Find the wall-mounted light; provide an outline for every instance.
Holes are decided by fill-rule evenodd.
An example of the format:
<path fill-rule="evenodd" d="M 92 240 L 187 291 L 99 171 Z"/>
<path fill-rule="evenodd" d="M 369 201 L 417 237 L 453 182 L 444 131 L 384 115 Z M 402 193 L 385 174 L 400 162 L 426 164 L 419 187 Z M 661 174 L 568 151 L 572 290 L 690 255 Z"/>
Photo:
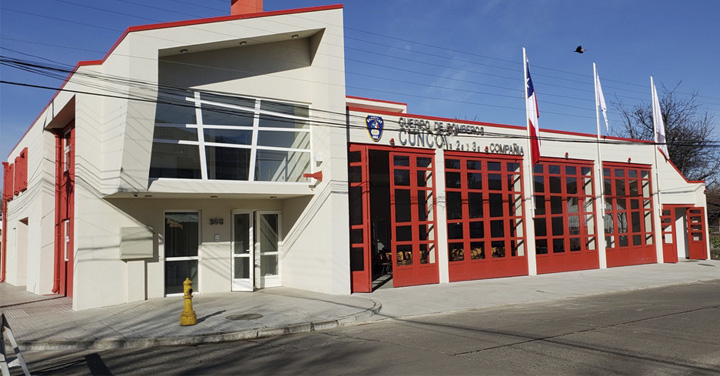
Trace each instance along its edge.
<path fill-rule="evenodd" d="M 219 197 L 216 195 L 211 195 L 210 197 L 211 199 L 215 199 Z"/>
<path fill-rule="evenodd" d="M 276 199 L 279 197 L 277 196 L 269 196 L 270 199 Z"/>
<path fill-rule="evenodd" d="M 181 49 L 179 52 L 183 54 L 186 53 L 190 52 L 189 51 L 188 49 Z"/>
<path fill-rule="evenodd" d="M 391 146 L 395 146 L 395 142 L 394 138 L 391 138 L 389 142 Z"/>
<path fill-rule="evenodd" d="M 489 152 L 489 146 L 485 146 L 484 150 L 486 154 L 487 153 Z"/>
<path fill-rule="evenodd" d="M 628 161 L 628 163 L 631 163 L 631 159 L 629 156 Z"/>
<path fill-rule="evenodd" d="M 565 152 L 565 158 L 568 159 L 569 157 L 569 153 L 567 152 Z"/>
<path fill-rule="evenodd" d="M 247 44 L 247 41 L 240 41 L 239 44 L 241 46 L 243 46 Z"/>
<path fill-rule="evenodd" d="M 295 34 L 290 38 L 294 39 L 298 39 L 299 37 L 299 35 L 297 34 Z"/>

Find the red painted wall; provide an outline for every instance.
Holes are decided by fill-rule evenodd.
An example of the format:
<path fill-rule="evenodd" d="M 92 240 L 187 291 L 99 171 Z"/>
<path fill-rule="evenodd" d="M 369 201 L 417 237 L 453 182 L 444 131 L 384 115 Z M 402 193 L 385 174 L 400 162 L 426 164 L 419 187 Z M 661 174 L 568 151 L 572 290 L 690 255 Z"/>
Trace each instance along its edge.
<path fill-rule="evenodd" d="M 75 128 L 73 122 L 56 136 L 56 180 L 55 203 L 55 263 L 53 292 L 70 297 L 73 295 L 74 253 L 74 200 L 75 166 Z M 66 146 L 70 147 L 66 155 Z"/>

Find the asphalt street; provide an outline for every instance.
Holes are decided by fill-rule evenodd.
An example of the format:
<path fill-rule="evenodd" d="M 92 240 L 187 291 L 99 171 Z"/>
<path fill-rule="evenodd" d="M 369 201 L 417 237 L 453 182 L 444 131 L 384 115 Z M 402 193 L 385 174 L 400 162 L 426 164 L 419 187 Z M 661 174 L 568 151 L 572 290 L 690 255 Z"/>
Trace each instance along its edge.
<path fill-rule="evenodd" d="M 382 321 L 315 332 L 282 336 L 256 340 L 193 346 L 159 347 L 148 349 L 123 349 L 103 351 L 46 351 L 25 353 L 31 372 L 38 375 L 137 374 L 274 374 L 353 375 L 357 374 L 428 375 L 475 375 L 479 374 L 540 375 L 687 375 L 720 374 L 720 281 L 705 282 L 528 304 L 517 304 L 494 308 Z"/>

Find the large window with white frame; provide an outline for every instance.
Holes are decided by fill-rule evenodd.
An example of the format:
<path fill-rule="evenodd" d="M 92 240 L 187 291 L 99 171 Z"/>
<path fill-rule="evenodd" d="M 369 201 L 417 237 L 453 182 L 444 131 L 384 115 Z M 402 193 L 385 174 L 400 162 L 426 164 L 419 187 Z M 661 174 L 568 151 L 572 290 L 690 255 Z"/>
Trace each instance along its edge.
<path fill-rule="evenodd" d="M 158 96 L 150 171 L 150 179 L 166 178 L 189 179 L 281 182 L 300 182 L 310 168 L 310 122 L 308 106 L 262 99 L 239 97 L 203 92 L 161 90 Z"/>

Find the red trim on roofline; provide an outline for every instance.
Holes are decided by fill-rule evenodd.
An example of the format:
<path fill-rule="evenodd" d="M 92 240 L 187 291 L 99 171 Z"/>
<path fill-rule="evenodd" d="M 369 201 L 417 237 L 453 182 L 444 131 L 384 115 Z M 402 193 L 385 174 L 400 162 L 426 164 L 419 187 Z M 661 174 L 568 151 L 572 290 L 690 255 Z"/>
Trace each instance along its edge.
<path fill-rule="evenodd" d="M 525 127 L 484 122 L 474 121 L 459 119 L 454 119 L 439 117 L 406 113 L 400 113 L 388 111 L 376 110 L 371 111 L 366 108 L 356 107 L 352 107 L 348 106 L 347 108 L 349 111 L 362 112 L 370 112 L 379 114 L 384 115 L 404 117 L 410 117 L 431 120 L 447 121 L 467 124 L 476 125 L 481 125 L 497 127 L 503 128 L 518 129 L 524 129 Z"/>
<path fill-rule="evenodd" d="M 192 20 L 161 23 L 128 27 L 107 52 L 102 59 L 98 60 L 79 61 L 65 79 L 60 87 L 31 123 L 25 132 L 11 150 L 9 156 L 17 148 L 33 126 L 39 119 L 56 98 L 79 67 L 86 66 L 99 65 L 103 64 L 130 32 L 142 31 L 183 26 L 234 20 L 293 14 L 338 9 L 343 9 L 343 4 L 332 5 L 273 11 L 236 15 L 224 16 Z"/>
<path fill-rule="evenodd" d="M 65 79 L 59 88 L 54 94 L 48 102 L 39 113 L 29 126 L 21 137 L 17 142 L 8 155 L 8 158 L 12 153 L 12 151 L 16 149 L 20 144 L 24 138 L 29 132 L 33 126 L 45 112 L 52 103 L 64 88 L 79 67 L 84 66 L 101 64 L 103 62 L 99 60 L 94 60 L 92 61 L 79 61 Z"/>
<path fill-rule="evenodd" d="M 358 112 L 371 112 L 386 115 L 396 116 L 401 115 L 404 117 L 412 117 L 430 120 L 452 121 L 475 125 L 484 125 L 502 128 L 517 129 L 524 130 L 528 128 L 525 126 L 521 126 L 484 122 L 459 119 L 454 119 L 407 113 L 399 114 L 395 112 L 378 110 L 373 110 L 371 111 L 366 108 L 347 106 L 348 110 Z M 540 129 L 540 133 L 549 133 L 569 135 L 583 137 L 596 138 L 596 134 L 591 134 L 578 132 L 548 129 Z M 610 136 L 603 136 L 604 139 L 642 143 L 655 143 L 652 141 L 626 138 Z"/>
<path fill-rule="evenodd" d="M 73 72 L 73 74 L 77 67 L 84 66 L 100 65 L 105 62 L 105 57 L 104 59 L 98 60 L 79 61 Z"/>
<path fill-rule="evenodd" d="M 669 158 L 665 157 L 666 160 L 685 181 L 690 184 L 697 184 L 701 183 L 703 184 L 707 181 L 703 180 L 688 180 L 680 170 L 675 165 Z M 661 154 L 664 156 L 664 154 L 660 149 Z"/>
<path fill-rule="evenodd" d="M 346 95 L 346 98 L 350 99 L 363 100 L 374 102 L 387 103 L 392 104 L 396 104 L 400 105 L 407 106 L 407 103 L 391 101 L 387 100 L 375 99 L 361 97 L 355 96 Z"/>
<path fill-rule="evenodd" d="M 575 158 L 551 157 L 545 156 L 541 156 L 539 160 L 539 164 L 544 162 L 549 163 L 571 163 L 579 165 L 590 166 L 594 165 L 594 160 L 579 159 Z"/>
<path fill-rule="evenodd" d="M 560 134 L 578 136 L 584 137 L 597 138 L 597 135 L 585 133 L 569 131 L 548 129 L 540 129 L 540 133 L 541 132 Z M 626 138 L 621 137 L 609 136 L 603 136 L 601 140 L 611 140 L 624 141 L 638 143 L 647 143 L 651 144 L 655 142 L 650 140 L 646 140 Z"/>
<path fill-rule="evenodd" d="M 235 20 L 255 18 L 311 12 L 344 8 L 342 4 L 311 7 L 294 9 L 263 12 L 224 16 L 192 20 L 168 22 L 153 24 L 133 26 L 128 27 L 103 58 L 100 63 L 104 62 L 124 38 L 131 32 L 154 30 L 158 29 L 178 27 Z"/>
<path fill-rule="evenodd" d="M 640 163 L 630 162 L 605 161 L 604 162 L 603 160 L 602 165 L 603 168 L 608 167 L 631 168 L 629 169 L 636 168 L 652 169 L 653 165 L 651 164 Z"/>
<path fill-rule="evenodd" d="M 310 7 L 286 10 L 270 11 L 244 14 L 224 16 L 210 18 L 189 20 L 136 26 L 129 27 L 128 30 L 130 32 L 184 26 L 186 26 L 207 23 L 219 22 L 242 19 L 266 17 L 271 16 L 294 14 L 337 9 L 343 9 L 343 4 L 337 4 L 333 5 Z"/>

